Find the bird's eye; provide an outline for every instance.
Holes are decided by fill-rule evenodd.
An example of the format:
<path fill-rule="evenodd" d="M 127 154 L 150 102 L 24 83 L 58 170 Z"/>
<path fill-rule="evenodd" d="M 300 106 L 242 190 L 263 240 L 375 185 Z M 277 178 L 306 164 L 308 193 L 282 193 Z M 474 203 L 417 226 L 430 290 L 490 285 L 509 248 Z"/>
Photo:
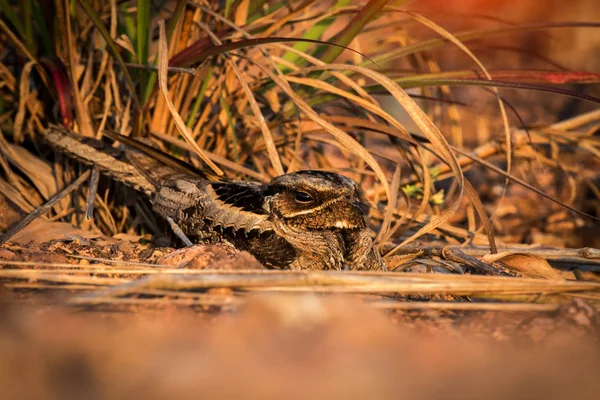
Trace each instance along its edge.
<path fill-rule="evenodd" d="M 295 197 L 298 202 L 305 203 L 311 202 L 313 200 L 312 198 L 308 193 L 304 192 L 296 192 L 296 196 Z"/>

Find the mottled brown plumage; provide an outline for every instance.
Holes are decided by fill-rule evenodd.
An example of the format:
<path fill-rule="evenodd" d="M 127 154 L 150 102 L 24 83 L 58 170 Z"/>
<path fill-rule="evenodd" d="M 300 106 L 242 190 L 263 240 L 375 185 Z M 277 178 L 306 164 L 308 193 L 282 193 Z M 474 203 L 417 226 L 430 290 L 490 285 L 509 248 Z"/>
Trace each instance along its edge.
<path fill-rule="evenodd" d="M 383 269 L 383 264 L 372 243 L 371 235 L 359 206 L 358 188 L 355 182 L 339 174 L 320 171 L 301 171 L 276 177 L 268 184 L 223 181 L 216 177 L 200 172 L 194 171 L 175 160 L 153 158 L 155 150 L 133 140 L 113 133 L 108 136 L 125 144 L 128 148 L 127 157 L 140 173 L 137 177 L 128 169 L 125 177 L 121 175 L 114 177 L 125 183 L 135 182 L 134 187 L 149 195 L 155 212 L 164 218 L 170 218 L 177 223 L 185 234 L 199 241 L 228 241 L 241 250 L 247 250 L 269 268 L 287 268 L 297 270 L 347 269 L 356 270 Z M 90 156 L 92 151 L 76 141 L 65 143 L 73 139 L 63 131 L 52 129 L 47 132 L 47 139 L 55 148 L 88 164 L 97 164 L 93 157 L 101 158 L 106 156 Z M 106 174 L 111 175 L 110 166 L 103 164 Z"/>

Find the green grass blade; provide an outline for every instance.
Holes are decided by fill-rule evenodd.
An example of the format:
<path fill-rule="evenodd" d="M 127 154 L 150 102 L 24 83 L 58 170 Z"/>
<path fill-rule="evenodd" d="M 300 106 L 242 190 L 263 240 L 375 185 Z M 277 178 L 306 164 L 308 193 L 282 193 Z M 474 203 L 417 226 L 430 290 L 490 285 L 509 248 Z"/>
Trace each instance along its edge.
<path fill-rule="evenodd" d="M 124 2 L 119 5 L 119 20 L 120 20 L 126 36 L 131 42 L 134 47 L 137 40 L 137 36 L 136 19 L 129 11 L 128 3 Z M 137 54 L 133 55 L 128 51 L 124 54 L 126 61 L 133 63 L 138 63 Z"/>
<path fill-rule="evenodd" d="M 229 17 L 231 10 L 232 7 L 235 2 L 235 0 L 226 0 L 225 9 L 223 14 L 225 18 L 229 18 Z"/>

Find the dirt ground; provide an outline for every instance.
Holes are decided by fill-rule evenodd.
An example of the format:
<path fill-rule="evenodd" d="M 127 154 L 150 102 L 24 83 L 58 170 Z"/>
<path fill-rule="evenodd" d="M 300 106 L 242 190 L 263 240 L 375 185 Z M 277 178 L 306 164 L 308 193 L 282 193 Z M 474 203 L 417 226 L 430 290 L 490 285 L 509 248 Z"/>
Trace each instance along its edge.
<path fill-rule="evenodd" d="M 133 312 L 91 312 L 80 309 L 65 309 L 49 305 L 20 307 L 3 303 L 0 313 L 0 381 L 4 399 L 31 398 L 217 398 L 379 398 L 498 398 L 595 399 L 600 389 L 600 363 L 598 338 L 591 330 L 592 319 L 566 308 L 555 315 L 502 315 L 495 313 L 458 315 L 386 313 L 369 308 L 355 298 L 334 296 L 320 297 L 314 295 L 292 296 L 253 296 L 240 312 L 215 314 L 197 313 L 187 308 L 137 309 Z"/>
<path fill-rule="evenodd" d="M 178 306 L 166 302 L 159 306 L 67 306 L 67 300 L 83 291 L 36 288 L 34 280 L 5 280 L 0 283 L 0 385 L 3 399 L 40 398 L 58 399 L 103 398 L 253 398 L 259 399 L 280 398 L 492 398 L 497 399 L 530 398 L 596 398 L 600 390 L 600 327 L 597 312 L 583 300 L 576 300 L 550 312 L 382 311 L 366 305 L 360 296 L 263 294 L 247 296 L 241 307 L 231 310 Z M 100 237 L 96 238 L 22 244 L 13 242 L 0 248 L 0 260 L 79 265 L 90 262 L 75 257 L 106 257 L 132 262 L 171 261 L 175 266 L 186 260 L 190 269 L 209 265 L 248 266 L 253 260 L 221 246 L 207 248 L 184 260 L 174 249 L 155 249 L 147 245 Z"/>

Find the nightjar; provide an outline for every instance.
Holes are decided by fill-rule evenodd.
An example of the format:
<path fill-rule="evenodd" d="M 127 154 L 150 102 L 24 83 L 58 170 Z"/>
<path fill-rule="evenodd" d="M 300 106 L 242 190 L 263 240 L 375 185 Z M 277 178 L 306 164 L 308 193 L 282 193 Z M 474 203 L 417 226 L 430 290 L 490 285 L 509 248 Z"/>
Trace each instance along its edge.
<path fill-rule="evenodd" d="M 141 142 L 109 131 L 106 136 L 125 145 L 127 162 L 121 161 L 109 153 L 84 142 L 61 129 L 51 127 L 46 133 L 46 139 L 57 150 L 86 164 L 96 166 L 104 173 L 150 196 L 154 212 L 164 218 L 173 220 L 188 237 L 196 241 L 228 241 L 238 249 L 250 252 L 267 268 L 302 270 L 372 270 L 385 269 L 381 257 L 373 246 L 370 232 L 361 209 L 357 183 L 348 178 L 335 173 L 312 170 L 293 172 L 276 177 L 266 184 L 227 181 L 208 173 L 202 172 Z"/>

